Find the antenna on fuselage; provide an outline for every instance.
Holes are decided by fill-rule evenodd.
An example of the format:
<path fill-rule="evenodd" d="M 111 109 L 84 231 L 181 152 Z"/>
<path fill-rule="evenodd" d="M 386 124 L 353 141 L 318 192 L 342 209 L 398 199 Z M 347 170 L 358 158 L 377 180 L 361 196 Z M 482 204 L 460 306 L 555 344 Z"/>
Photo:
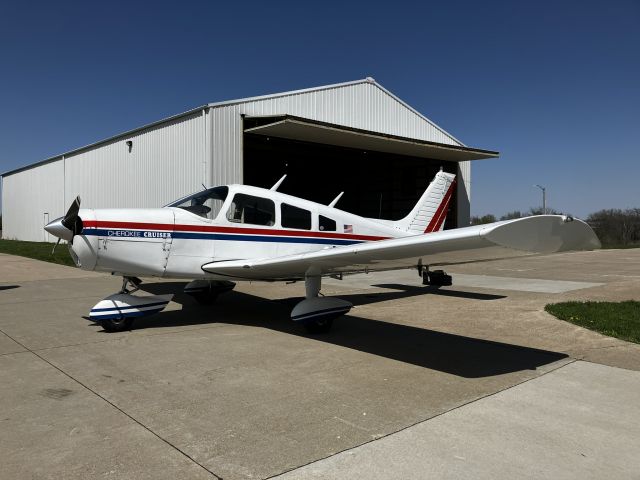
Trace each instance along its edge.
<path fill-rule="evenodd" d="M 333 208 L 337 203 L 340 199 L 344 193 L 344 191 L 341 191 L 334 200 L 330 202 L 328 206 Z"/>
<path fill-rule="evenodd" d="M 287 174 L 285 174 L 269 189 L 272 191 L 276 191 L 285 179 L 287 176 Z"/>

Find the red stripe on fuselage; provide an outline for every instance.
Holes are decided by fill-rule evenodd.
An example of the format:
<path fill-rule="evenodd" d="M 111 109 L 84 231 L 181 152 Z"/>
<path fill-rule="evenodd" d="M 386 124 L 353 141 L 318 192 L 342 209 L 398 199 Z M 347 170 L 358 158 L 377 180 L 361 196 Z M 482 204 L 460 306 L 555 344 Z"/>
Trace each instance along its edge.
<path fill-rule="evenodd" d="M 281 236 L 315 237 L 370 241 L 383 240 L 392 237 L 386 237 L 366 235 L 346 234 L 331 232 L 322 232 L 272 229 L 266 228 L 251 228 L 197 225 L 141 223 L 137 222 L 107 221 L 84 221 L 83 226 L 89 228 L 107 228 L 128 229 L 151 230 L 224 233 L 237 234 L 247 234 Z"/>
<path fill-rule="evenodd" d="M 426 229 L 425 228 L 425 233 L 430 233 L 435 231 L 439 231 L 446 217 L 449 202 L 453 193 L 454 186 L 456 185 L 456 179 L 454 179 L 450 185 L 442 201 Z"/>

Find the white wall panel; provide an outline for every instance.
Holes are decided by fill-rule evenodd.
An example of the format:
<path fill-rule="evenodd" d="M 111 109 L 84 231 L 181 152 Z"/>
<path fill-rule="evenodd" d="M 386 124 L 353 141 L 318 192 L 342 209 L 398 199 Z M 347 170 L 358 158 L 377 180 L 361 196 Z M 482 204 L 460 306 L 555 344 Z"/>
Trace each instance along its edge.
<path fill-rule="evenodd" d="M 25 170 L 3 177 L 2 188 L 2 196 L 3 238 L 33 241 L 51 241 L 56 240 L 44 231 L 43 227 L 48 221 L 63 216 L 66 210 L 63 198 L 63 160 L 56 160 L 31 169 Z"/>
<path fill-rule="evenodd" d="M 470 160 L 465 162 L 459 162 L 458 167 L 457 198 L 457 211 L 458 227 L 464 227 L 470 225 L 470 212 L 471 190 L 471 164 Z"/>
<path fill-rule="evenodd" d="M 200 112 L 129 136 L 120 138 L 65 158 L 65 204 L 70 204 L 77 194 L 82 197 L 82 206 L 88 208 L 121 208 L 128 207 L 149 208 L 161 206 L 175 199 L 200 189 L 206 180 L 205 175 L 206 162 L 205 119 Z M 127 139 L 133 142 L 130 153 L 126 144 Z"/>
<path fill-rule="evenodd" d="M 240 112 L 249 115 L 267 115 L 288 114 L 325 122 L 382 133 L 454 145 L 461 145 L 457 140 L 407 106 L 375 83 L 364 81 L 359 83 L 248 101 L 230 106 L 223 106 L 215 108 L 240 108 Z"/>

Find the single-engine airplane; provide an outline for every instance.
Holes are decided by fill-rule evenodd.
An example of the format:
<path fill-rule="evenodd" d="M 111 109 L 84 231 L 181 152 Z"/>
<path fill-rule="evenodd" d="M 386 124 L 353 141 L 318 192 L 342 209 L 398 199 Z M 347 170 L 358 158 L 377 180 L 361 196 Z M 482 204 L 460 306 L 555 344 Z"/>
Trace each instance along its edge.
<path fill-rule="evenodd" d="M 304 281 L 306 296 L 291 312 L 291 318 L 315 333 L 329 331 L 334 319 L 349 312 L 353 304 L 339 298 L 319 296 L 322 277 L 340 278 L 348 274 L 415 267 L 426 285 L 451 285 L 451 277 L 441 270 L 429 270 L 432 266 L 508 257 L 530 253 L 548 253 L 571 250 L 588 250 L 600 248 L 600 242 L 591 228 L 583 221 L 562 215 L 544 215 L 447 230 L 443 228 L 456 181 L 455 175 L 440 171 L 407 216 L 397 221 L 365 218 L 335 208 L 342 192 L 328 206 L 277 192 L 286 174 L 270 189 L 236 184 L 205 189 L 160 208 L 148 209 L 80 209 L 80 197 L 76 198 L 64 217 L 54 220 L 44 227 L 47 232 L 68 242 L 71 255 L 77 266 L 85 270 L 109 272 L 124 277 L 121 291 L 104 299 L 93 307 L 89 316 L 109 332 L 130 329 L 135 318 L 159 312 L 170 302 L 172 295 L 136 296 L 141 276 L 190 279 L 184 290 L 203 304 L 213 303 L 218 295 L 233 288 L 236 281 Z"/>

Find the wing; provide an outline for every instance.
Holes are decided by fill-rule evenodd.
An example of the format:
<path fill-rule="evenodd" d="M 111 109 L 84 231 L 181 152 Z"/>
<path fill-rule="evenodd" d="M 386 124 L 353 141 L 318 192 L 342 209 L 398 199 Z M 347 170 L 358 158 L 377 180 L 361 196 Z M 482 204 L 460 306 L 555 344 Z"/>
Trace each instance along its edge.
<path fill-rule="evenodd" d="M 511 257 L 536 253 L 549 253 L 572 250 L 591 250 L 600 248 L 600 243 L 592 229 L 584 221 L 563 216 L 546 215 L 530 217 L 484 225 L 455 229 L 432 233 L 371 242 L 355 245 L 331 247 L 312 252 L 271 258 L 212 262 L 201 266 L 204 271 L 213 274 L 241 279 L 268 280 L 301 279 L 307 274 L 322 275 L 388 270 L 414 267 L 420 264 L 429 265 L 441 265 Z"/>

